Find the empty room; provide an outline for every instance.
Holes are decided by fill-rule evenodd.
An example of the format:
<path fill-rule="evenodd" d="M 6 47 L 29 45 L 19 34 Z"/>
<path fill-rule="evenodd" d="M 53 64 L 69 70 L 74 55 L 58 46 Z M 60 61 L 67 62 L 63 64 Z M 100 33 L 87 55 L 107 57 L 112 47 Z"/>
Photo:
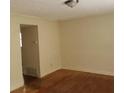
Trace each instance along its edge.
<path fill-rule="evenodd" d="M 112 0 L 10 0 L 10 21 L 11 19 L 10 26 L 10 56 L 10 92 L 13 93 L 114 93 L 114 1 Z"/>

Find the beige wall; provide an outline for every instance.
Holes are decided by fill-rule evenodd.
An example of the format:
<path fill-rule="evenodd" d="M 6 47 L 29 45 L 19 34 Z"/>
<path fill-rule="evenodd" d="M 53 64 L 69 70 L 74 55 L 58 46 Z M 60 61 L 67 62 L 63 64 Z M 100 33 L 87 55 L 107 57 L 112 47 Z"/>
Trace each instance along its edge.
<path fill-rule="evenodd" d="M 39 41 L 40 60 L 40 69 L 41 77 L 47 74 L 60 68 L 61 68 L 61 62 L 60 49 L 59 42 L 60 44 L 59 37 L 58 24 L 59 23 L 55 22 L 46 21 L 36 17 L 22 16 L 16 14 L 12 14 L 11 17 L 11 71 L 10 75 L 11 79 L 11 90 L 13 90 L 19 87 L 23 86 L 24 82 L 23 84 L 22 69 L 21 53 L 21 49 L 19 45 L 19 40 L 20 24 L 25 24 L 38 25 Z"/>
<path fill-rule="evenodd" d="M 63 68 L 71 69 L 90 72 L 113 75 L 114 56 L 113 45 L 114 41 L 113 39 L 114 33 L 114 29 L 113 25 L 114 21 L 113 18 L 113 14 L 109 14 L 98 16 L 87 17 L 83 18 L 70 20 L 66 21 L 57 22 L 46 21 L 37 17 L 34 17 L 24 16 L 13 14 L 15 15 L 11 15 L 11 77 L 11 90 L 13 90 L 21 86 L 23 86 L 22 67 L 21 54 L 21 49 L 19 45 L 19 38 L 20 24 L 25 24 L 38 25 L 39 41 L 40 62 L 40 69 L 41 77 L 58 69 Z M 61 45 L 60 42 L 60 38 L 61 40 Z M 61 52 L 60 50 L 61 47 Z"/>
<path fill-rule="evenodd" d="M 19 41 L 19 26 L 16 22 L 16 19 L 15 18 L 11 18 L 11 23 L 10 27 L 11 25 L 10 31 L 11 29 L 10 36 L 11 34 L 10 43 L 11 41 L 10 50 L 10 57 L 11 55 L 10 60 L 10 90 L 16 89 L 17 88 L 24 85 L 22 84 L 24 83 L 23 80 L 22 73 L 21 58 L 21 50 L 19 44 L 20 44 Z"/>
<path fill-rule="evenodd" d="M 62 64 L 63 68 L 78 70 L 83 71 L 98 73 L 103 74 L 113 75 L 114 59 L 114 18 L 113 13 L 109 14 L 103 15 L 88 17 L 83 18 L 64 21 L 60 22 L 61 38 L 61 44 L 62 60 Z"/>

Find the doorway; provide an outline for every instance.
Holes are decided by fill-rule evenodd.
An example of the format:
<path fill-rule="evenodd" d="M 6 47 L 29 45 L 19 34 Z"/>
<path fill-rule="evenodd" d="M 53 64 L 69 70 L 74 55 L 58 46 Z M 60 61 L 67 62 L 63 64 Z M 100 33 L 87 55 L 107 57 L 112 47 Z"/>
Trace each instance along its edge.
<path fill-rule="evenodd" d="M 33 80 L 40 77 L 40 65 L 39 54 L 39 50 L 38 35 L 38 26 L 36 25 L 29 25 L 21 24 L 20 27 L 20 44 L 21 48 L 22 60 L 22 69 L 23 73 L 24 81 L 25 84 L 29 83 Z"/>

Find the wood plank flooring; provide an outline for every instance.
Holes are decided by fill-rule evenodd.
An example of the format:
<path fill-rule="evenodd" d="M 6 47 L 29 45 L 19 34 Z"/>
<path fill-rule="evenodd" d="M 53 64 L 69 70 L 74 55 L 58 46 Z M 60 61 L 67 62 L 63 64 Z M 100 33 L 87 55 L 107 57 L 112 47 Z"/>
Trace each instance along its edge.
<path fill-rule="evenodd" d="M 25 80 L 27 81 L 25 85 L 25 89 L 23 88 L 21 88 L 10 93 L 114 93 L 114 77 L 112 76 L 102 75 L 91 73 L 84 72 L 61 69 L 61 70 L 56 71 L 46 76 L 41 79 L 33 79 L 32 77 L 32 81 L 27 77 Z M 31 82 L 28 82 L 29 81 Z"/>

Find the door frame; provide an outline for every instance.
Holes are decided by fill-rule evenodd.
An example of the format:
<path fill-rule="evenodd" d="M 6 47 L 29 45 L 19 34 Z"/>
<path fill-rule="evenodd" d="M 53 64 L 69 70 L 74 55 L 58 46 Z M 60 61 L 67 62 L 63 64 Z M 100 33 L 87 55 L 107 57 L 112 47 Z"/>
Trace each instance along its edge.
<path fill-rule="evenodd" d="M 40 49 L 39 44 L 39 36 L 38 25 L 30 24 L 23 24 L 23 23 L 19 25 L 20 29 L 19 34 L 21 33 L 21 26 L 25 25 L 26 26 L 36 26 L 37 31 L 36 29 L 37 32 L 37 36 L 38 44 L 37 42 L 38 48 L 38 52 L 39 58 L 38 61 L 39 59 L 38 65 L 39 63 L 38 68 L 38 76 L 35 77 L 40 78 L 41 77 L 40 64 L 40 53 L 39 49 L 40 51 L 39 47 Z M 22 50 L 20 45 L 21 53 L 21 60 L 22 72 L 23 75 L 23 69 L 22 62 L 23 64 L 22 59 Z M 20 38 L 19 39 L 20 41 Z"/>

